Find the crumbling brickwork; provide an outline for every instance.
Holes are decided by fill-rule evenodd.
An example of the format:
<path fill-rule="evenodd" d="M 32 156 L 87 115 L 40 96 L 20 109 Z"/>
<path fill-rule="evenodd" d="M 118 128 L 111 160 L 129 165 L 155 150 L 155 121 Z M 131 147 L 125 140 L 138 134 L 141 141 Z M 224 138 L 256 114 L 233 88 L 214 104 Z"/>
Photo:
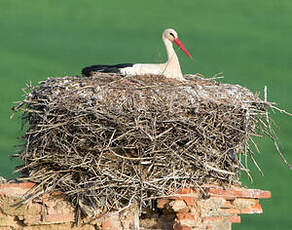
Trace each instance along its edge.
<path fill-rule="evenodd" d="M 184 189 L 178 192 L 177 196 L 169 197 L 166 199 L 158 199 L 158 207 L 164 209 L 172 209 L 176 214 L 174 229 L 178 230 L 205 229 L 217 229 L 223 230 L 231 229 L 231 223 L 241 223 L 241 218 L 237 214 L 258 214 L 263 212 L 260 204 L 259 203 L 259 199 L 272 197 L 270 192 L 256 189 L 246 189 L 241 187 L 235 186 L 226 189 L 217 186 L 211 185 L 210 188 L 205 189 L 203 193 L 196 190 L 188 189 Z"/>
<path fill-rule="evenodd" d="M 241 220 L 239 214 L 247 214 L 262 213 L 262 209 L 259 203 L 259 199 L 271 197 L 271 192 L 254 189 L 247 189 L 236 186 L 225 188 L 219 186 L 211 185 L 206 187 L 203 191 L 194 190 L 187 188 L 177 192 L 175 195 L 157 200 L 157 208 L 162 211 L 158 214 L 149 214 L 148 217 L 141 217 L 139 223 L 141 229 L 171 229 L 180 230 L 203 229 L 231 229 L 231 223 L 240 223 Z M 20 201 L 22 195 L 36 184 L 30 183 L 5 183 L 0 186 L 0 230 L 35 230 L 39 229 L 52 230 L 74 229 L 89 230 L 101 229 L 104 230 L 111 230 L 134 229 L 135 209 L 130 208 L 120 213 L 110 213 L 106 215 L 100 215 L 93 219 L 85 218 L 78 227 L 74 225 L 75 217 L 75 213 L 73 208 L 69 202 L 67 202 L 62 193 L 47 194 L 41 200 L 37 199 L 20 206 L 13 205 Z"/>

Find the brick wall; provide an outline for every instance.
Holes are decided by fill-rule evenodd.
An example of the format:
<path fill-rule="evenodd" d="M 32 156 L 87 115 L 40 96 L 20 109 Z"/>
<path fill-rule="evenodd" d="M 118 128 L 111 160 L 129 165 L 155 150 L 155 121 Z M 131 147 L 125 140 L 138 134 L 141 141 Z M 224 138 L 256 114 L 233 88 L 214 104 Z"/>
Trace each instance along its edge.
<path fill-rule="evenodd" d="M 212 185 L 206 187 L 203 192 L 186 188 L 169 197 L 157 200 L 157 206 L 160 211 L 151 213 L 143 213 L 138 221 L 136 207 L 132 207 L 120 213 L 113 212 L 93 219 L 85 218 L 78 227 L 73 224 L 75 219 L 74 210 L 61 193 L 46 194 L 41 200 L 36 199 L 33 201 L 21 206 L 12 206 L 20 200 L 22 195 L 35 185 L 32 183 L 5 183 L 0 185 L 0 230 L 16 230 L 20 229 L 29 230 L 35 230 L 39 229 L 52 230 L 75 229 L 88 230 L 101 229 L 103 230 L 134 229 L 135 223 L 139 225 L 141 229 L 171 229 L 180 230 L 203 229 L 231 229 L 231 223 L 241 223 L 240 214 L 249 214 L 262 213 L 262 209 L 259 203 L 259 199 L 271 197 L 271 192 L 254 189 L 247 189 L 236 186 L 224 189 L 223 187 Z"/>

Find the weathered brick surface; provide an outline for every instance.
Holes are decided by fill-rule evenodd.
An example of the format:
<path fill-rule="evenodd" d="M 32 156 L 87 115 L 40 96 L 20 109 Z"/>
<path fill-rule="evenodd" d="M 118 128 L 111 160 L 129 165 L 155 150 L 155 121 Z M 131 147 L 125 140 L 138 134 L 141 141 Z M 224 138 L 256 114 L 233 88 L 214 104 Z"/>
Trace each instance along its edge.
<path fill-rule="evenodd" d="M 159 199 L 157 202 L 157 207 L 161 209 L 163 209 L 167 203 L 168 204 L 170 201 L 171 200 L 164 198 L 166 199 Z"/>
<path fill-rule="evenodd" d="M 120 222 L 119 214 L 115 213 L 116 214 L 111 214 L 105 217 L 102 224 L 102 229 L 105 230 L 117 230 L 122 229 L 121 220 Z"/>
<path fill-rule="evenodd" d="M 28 182 L 24 183 L 10 183 L 0 184 L 0 193 L 5 195 L 9 195 L 11 197 L 20 197 L 26 192 L 32 188 L 35 184 L 33 183 Z"/>
<path fill-rule="evenodd" d="M 174 211 L 175 212 L 187 212 L 189 209 L 186 203 L 186 202 L 183 201 L 185 200 L 173 200 L 175 201 L 171 201 L 169 204 L 172 208 Z"/>
<path fill-rule="evenodd" d="M 247 189 L 235 186 L 225 189 L 221 187 L 209 185 L 204 190 L 204 197 L 199 190 L 187 188 L 178 191 L 173 195 L 169 197 L 163 198 L 157 200 L 157 208 L 162 209 L 162 214 L 153 214 L 149 217 L 139 220 L 140 229 L 172 229 L 179 230 L 210 229 L 231 230 L 231 223 L 240 223 L 241 221 L 239 214 L 247 214 L 262 213 L 262 209 L 258 199 L 265 198 L 270 198 L 272 194 L 268 191 L 264 191 L 256 189 Z M 106 215 L 101 215 L 95 218 L 85 218 L 79 226 L 74 226 L 75 216 L 73 207 L 68 203 L 62 193 L 45 194 L 40 201 L 36 199 L 20 206 L 11 205 L 19 202 L 22 196 L 29 190 L 33 188 L 34 183 L 7 183 L 0 185 L 0 230 L 35 230 L 39 229 L 52 230 L 76 229 L 87 230 L 101 229 L 104 230 L 111 230 L 134 229 L 136 209 L 132 207 L 120 213 L 110 213 Z"/>
<path fill-rule="evenodd" d="M 204 190 L 204 197 L 200 191 L 195 189 L 193 190 L 189 188 L 178 191 L 176 195 L 167 198 L 170 200 L 175 200 L 175 202 L 171 201 L 167 202 L 166 198 L 157 201 L 163 209 L 165 204 L 167 204 L 176 212 L 176 219 L 173 227 L 177 230 L 188 229 L 206 229 L 231 230 L 231 223 L 241 223 L 241 218 L 237 214 L 249 214 L 262 213 L 262 209 L 259 203 L 259 199 L 264 198 L 271 198 L 271 192 L 255 189 L 247 189 L 237 186 L 233 186 L 228 188 L 224 188 L 217 186 L 208 185 Z M 183 207 L 183 202 L 189 207 L 189 211 L 187 213 Z M 178 205 L 171 206 L 171 204 L 176 204 Z"/>
<path fill-rule="evenodd" d="M 269 191 L 265 191 L 257 189 L 245 189 L 238 187 L 234 187 L 231 189 L 224 189 L 219 187 L 215 187 L 213 188 L 209 188 L 208 194 L 209 192 L 210 196 L 219 197 L 219 196 L 227 199 L 238 198 L 249 198 L 258 199 L 271 198 L 271 192 Z"/>
<path fill-rule="evenodd" d="M 225 219 L 230 222 L 233 223 L 240 223 L 241 221 L 241 220 L 240 216 L 225 216 L 227 217 L 221 216 L 207 216 L 209 217 L 204 217 L 202 220 L 203 223 L 210 222 L 223 221 Z"/>

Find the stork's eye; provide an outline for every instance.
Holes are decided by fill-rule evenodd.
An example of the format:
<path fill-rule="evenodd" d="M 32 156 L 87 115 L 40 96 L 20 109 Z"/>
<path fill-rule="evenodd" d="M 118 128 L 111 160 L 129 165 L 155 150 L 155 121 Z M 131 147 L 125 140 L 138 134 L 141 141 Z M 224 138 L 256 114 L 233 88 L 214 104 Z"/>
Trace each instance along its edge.
<path fill-rule="evenodd" d="M 170 31 L 170 35 L 174 37 L 172 38 L 175 38 L 174 34 L 171 32 Z"/>

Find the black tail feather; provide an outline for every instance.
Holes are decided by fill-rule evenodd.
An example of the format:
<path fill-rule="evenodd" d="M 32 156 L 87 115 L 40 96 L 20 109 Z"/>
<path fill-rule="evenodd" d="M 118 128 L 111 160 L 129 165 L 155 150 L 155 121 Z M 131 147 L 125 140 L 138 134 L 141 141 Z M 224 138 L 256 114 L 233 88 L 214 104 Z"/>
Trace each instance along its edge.
<path fill-rule="evenodd" d="M 120 69 L 123 68 L 128 67 L 132 67 L 133 65 L 134 64 L 126 63 L 125 64 L 109 65 L 94 65 L 86 67 L 82 69 L 82 75 L 86 76 L 87 77 L 91 77 L 94 72 L 111 73 L 120 73 Z"/>

